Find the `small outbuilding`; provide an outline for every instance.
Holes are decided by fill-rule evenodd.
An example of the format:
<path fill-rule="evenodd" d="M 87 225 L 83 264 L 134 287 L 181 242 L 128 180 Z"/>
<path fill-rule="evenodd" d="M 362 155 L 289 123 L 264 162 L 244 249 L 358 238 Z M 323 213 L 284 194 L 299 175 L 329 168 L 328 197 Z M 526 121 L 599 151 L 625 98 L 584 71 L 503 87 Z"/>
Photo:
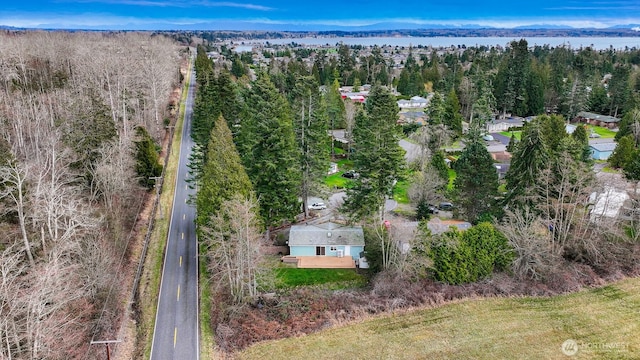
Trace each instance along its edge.
<path fill-rule="evenodd" d="M 592 154 L 592 158 L 596 160 L 607 160 L 612 154 L 616 147 L 617 143 L 613 142 L 609 142 L 605 143 L 598 143 L 590 144 L 589 146 Z"/>

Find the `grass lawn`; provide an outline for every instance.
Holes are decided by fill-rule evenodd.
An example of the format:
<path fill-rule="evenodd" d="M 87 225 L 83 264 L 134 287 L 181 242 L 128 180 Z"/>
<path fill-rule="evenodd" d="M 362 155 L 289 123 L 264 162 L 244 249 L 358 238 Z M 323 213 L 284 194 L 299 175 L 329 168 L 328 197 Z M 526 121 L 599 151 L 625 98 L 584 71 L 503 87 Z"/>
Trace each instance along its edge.
<path fill-rule="evenodd" d="M 498 298 L 465 300 L 431 309 L 413 311 L 378 317 L 348 326 L 330 329 L 311 335 L 261 343 L 246 350 L 236 356 L 241 359 L 344 359 L 348 358 L 367 359 L 615 359 L 635 359 L 640 352 L 640 278 L 621 281 L 601 288 L 582 291 L 576 293 L 546 298 Z M 577 355 L 569 357 L 563 353 L 562 346 L 569 338 L 577 343 Z"/>
<path fill-rule="evenodd" d="M 617 169 L 612 168 L 608 166 L 606 166 L 600 171 L 607 173 L 618 173 L 621 172 Z"/>
<path fill-rule="evenodd" d="M 409 204 L 410 202 L 409 198 L 408 197 L 407 191 L 410 185 L 408 180 L 401 180 L 403 181 L 398 181 L 396 185 L 393 190 L 393 199 L 399 203 L 400 204 Z"/>
<path fill-rule="evenodd" d="M 448 170 L 449 180 L 447 186 L 447 190 L 449 191 L 453 190 L 453 186 L 456 176 L 456 171 L 450 168 Z"/>
<path fill-rule="evenodd" d="M 358 274 L 355 269 L 309 269 L 290 267 L 282 267 L 274 269 L 275 277 L 275 288 L 289 288 L 299 286 L 327 285 L 332 289 L 342 289 L 347 288 L 360 287 L 366 284 L 366 278 L 362 275 Z"/>
<path fill-rule="evenodd" d="M 342 177 L 342 175 L 345 171 L 353 169 L 353 161 L 348 159 L 342 159 L 337 162 L 338 168 L 338 172 L 334 174 L 325 176 L 324 181 L 325 185 L 331 189 L 342 189 L 347 188 L 351 185 L 351 180 L 346 178 Z"/>
<path fill-rule="evenodd" d="M 517 140 L 521 140 L 522 131 L 513 131 L 513 135 L 515 136 Z M 512 132 L 508 131 L 504 131 L 499 133 L 502 135 L 511 138 L 512 134 Z"/>
<path fill-rule="evenodd" d="M 592 131 L 597 134 L 600 135 L 600 138 L 614 138 L 616 134 L 617 133 L 607 128 L 598 126 L 590 126 L 586 129 L 588 134 Z"/>

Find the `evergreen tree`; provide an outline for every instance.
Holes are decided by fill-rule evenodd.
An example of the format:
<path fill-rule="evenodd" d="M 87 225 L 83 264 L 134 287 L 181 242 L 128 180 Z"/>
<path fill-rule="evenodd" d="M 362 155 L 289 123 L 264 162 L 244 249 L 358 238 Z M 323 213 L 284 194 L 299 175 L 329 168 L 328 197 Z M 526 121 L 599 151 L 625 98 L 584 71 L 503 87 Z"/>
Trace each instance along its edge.
<path fill-rule="evenodd" d="M 511 165 L 506 175 L 506 187 L 508 191 L 507 199 L 511 202 L 522 196 L 530 195 L 537 181 L 541 176 L 542 171 L 546 168 L 548 161 L 548 153 L 546 145 L 543 140 L 543 133 L 540 121 L 533 121 L 524 128 L 522 133 L 521 140 L 516 147 L 511 161 Z"/>
<path fill-rule="evenodd" d="M 567 137 L 566 126 L 564 119 L 559 115 L 554 115 L 548 116 L 544 115 L 536 119 L 542 123 L 543 139 L 546 145 L 548 151 L 552 154 L 557 154 L 559 145 L 563 138 Z"/>
<path fill-rule="evenodd" d="M 340 85 L 337 79 L 335 79 L 326 94 L 327 114 L 329 119 L 329 123 L 330 129 L 342 129 L 346 127 L 346 113 L 345 106 L 340 93 L 339 89 Z"/>
<path fill-rule="evenodd" d="M 530 76 L 527 82 L 527 102 L 526 106 L 527 110 L 527 114 L 532 115 L 538 115 L 544 113 L 544 70 L 539 68 L 533 68 L 531 72 L 530 71 Z"/>
<path fill-rule="evenodd" d="M 319 92 L 319 86 L 313 77 L 308 76 L 297 78 L 292 107 L 292 113 L 300 157 L 300 166 L 302 177 L 300 194 L 302 198 L 306 216 L 308 213 L 308 206 L 307 201 L 312 192 L 320 186 L 329 166 L 329 144 L 330 138 L 327 133 L 328 123 L 325 104 Z"/>
<path fill-rule="evenodd" d="M 153 140 L 144 127 L 140 126 L 136 128 L 136 134 L 137 138 L 134 142 L 135 147 L 136 171 L 140 185 L 149 189 L 153 189 L 156 183 L 156 178 L 162 175 L 162 166 L 159 161 L 159 155 L 156 149 L 156 145 Z"/>
<path fill-rule="evenodd" d="M 610 165 L 615 168 L 625 168 L 630 162 L 635 151 L 634 141 L 632 135 L 628 135 L 623 137 L 619 140 L 615 149 L 612 154 L 608 160 Z"/>
<path fill-rule="evenodd" d="M 360 110 L 356 116 L 353 136 L 355 152 L 353 157 L 355 169 L 360 175 L 354 182 L 354 186 L 347 190 L 347 196 L 344 206 L 345 211 L 349 214 L 352 220 L 358 220 L 376 214 L 379 218 L 383 217 L 385 197 L 391 193 L 394 181 L 401 179 L 405 163 L 404 151 L 399 145 L 400 129 L 397 124 L 398 114 L 398 108 L 394 97 L 390 92 L 379 85 L 375 85 L 371 90 L 366 106 L 366 113 Z"/>
<path fill-rule="evenodd" d="M 240 78 L 247 73 L 246 68 L 245 70 L 245 65 L 237 55 L 236 55 L 232 61 L 231 74 L 237 78 Z"/>
<path fill-rule="evenodd" d="M 445 101 L 444 108 L 445 112 L 444 121 L 445 125 L 457 136 L 462 135 L 462 123 L 463 119 L 460 110 L 460 104 L 456 93 L 454 89 L 451 89 L 447 95 Z"/>
<path fill-rule="evenodd" d="M 429 125 L 446 124 L 446 108 L 444 100 L 441 94 L 436 91 L 433 95 L 428 107 L 426 113 L 429 119 Z"/>
<path fill-rule="evenodd" d="M 640 150 L 635 150 L 632 156 L 631 155 L 631 160 L 627 163 L 624 169 L 624 173 L 626 178 L 631 181 L 640 181 Z"/>
<path fill-rule="evenodd" d="M 622 118 L 619 124 L 619 130 L 615 136 L 615 140 L 618 141 L 623 137 L 628 135 L 632 135 L 634 139 L 635 146 L 640 146 L 640 109 L 636 109 L 633 110 L 626 113 Z"/>
<path fill-rule="evenodd" d="M 512 133 L 510 140 L 506 148 L 507 152 L 512 153 L 515 151 L 517 144 L 518 141 L 515 135 L 515 134 Z"/>
<path fill-rule="evenodd" d="M 242 164 L 226 121 L 223 117 L 219 116 L 211 132 L 208 148 L 207 160 L 203 167 L 202 175 L 199 182 L 196 201 L 197 217 L 196 222 L 199 227 L 205 227 L 213 215 L 218 213 L 222 204 L 238 195 L 244 199 L 249 197 L 252 189 L 250 180 Z"/>
<path fill-rule="evenodd" d="M 251 180 L 260 203 L 261 214 L 267 226 L 279 226 L 283 221 L 292 220 L 299 212 L 298 191 L 300 184 L 300 175 L 299 160 L 289 106 L 285 98 L 279 94 L 267 74 L 261 73 L 253 83 L 246 96 L 245 103 L 248 107 L 238 135 L 238 145 L 243 163 Z"/>
<path fill-rule="evenodd" d="M 439 177 L 447 184 L 449 180 L 449 168 L 446 163 L 444 153 L 443 151 L 435 151 L 431 158 L 431 164 L 436 171 Z"/>
<path fill-rule="evenodd" d="M 576 142 L 577 146 L 579 146 L 581 150 L 581 154 L 580 159 L 586 163 L 591 164 L 592 160 L 591 151 L 589 146 L 588 137 L 587 131 L 585 125 L 578 125 L 574 131 L 571 136 Z"/>
<path fill-rule="evenodd" d="M 240 119 L 242 106 L 242 102 L 236 83 L 231 79 L 231 75 L 226 68 L 219 72 L 216 82 L 215 97 L 208 100 L 216 103 L 212 116 L 222 115 L 227 122 L 229 128 L 233 133 L 240 123 Z"/>
<path fill-rule="evenodd" d="M 474 223 L 480 218 L 492 212 L 498 192 L 498 175 L 493 164 L 493 160 L 481 138 L 480 133 L 476 128 L 469 131 L 469 139 L 461 155 L 455 163 L 456 177 L 454 181 L 455 198 L 458 205 L 462 210 L 468 220 Z"/>
<path fill-rule="evenodd" d="M 496 74 L 494 93 L 500 107 L 504 113 L 510 111 L 517 115 L 523 116 L 528 114 L 527 101 L 527 85 L 529 80 L 530 68 L 530 56 L 526 39 L 522 39 L 519 41 L 512 41 L 510 47 Z"/>

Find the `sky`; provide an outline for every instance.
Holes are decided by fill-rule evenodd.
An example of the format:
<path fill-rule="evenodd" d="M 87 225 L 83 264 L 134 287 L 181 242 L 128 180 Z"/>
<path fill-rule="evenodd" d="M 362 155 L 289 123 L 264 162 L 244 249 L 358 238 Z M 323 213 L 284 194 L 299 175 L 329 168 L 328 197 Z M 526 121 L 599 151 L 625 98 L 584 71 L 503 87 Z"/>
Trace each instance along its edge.
<path fill-rule="evenodd" d="M 285 29 L 302 26 L 306 29 L 341 28 L 347 26 L 364 26 L 381 23 L 411 24 L 415 27 L 427 28 L 431 25 L 461 26 L 470 25 L 505 28 L 531 25 L 562 26 L 581 28 L 604 28 L 617 25 L 640 24 L 640 0 L 455 0 L 405 0 L 401 1 L 375 0 L 350 1 L 346 0 L 249 0 L 245 1 L 185 0 L 16 0 L 4 1 L 0 10 L 0 25 L 17 27 L 42 28 L 131 29 L 222 29 L 240 26 L 250 29 L 252 24 L 265 24 L 274 29 Z"/>

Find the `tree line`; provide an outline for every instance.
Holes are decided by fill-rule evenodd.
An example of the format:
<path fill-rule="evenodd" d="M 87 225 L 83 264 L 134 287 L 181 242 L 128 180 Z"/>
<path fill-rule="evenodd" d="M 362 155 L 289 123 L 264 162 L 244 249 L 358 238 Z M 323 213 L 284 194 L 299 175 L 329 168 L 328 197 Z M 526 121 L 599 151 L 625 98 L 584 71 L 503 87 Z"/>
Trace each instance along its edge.
<path fill-rule="evenodd" d="M 180 82 L 179 69 L 180 55 L 174 42 L 166 37 L 139 33 L 2 32 L 0 36 L 0 209 L 0 273 L 2 286 L 0 292 L 0 357 L 10 359 L 56 359 L 99 358 L 105 350 L 89 346 L 91 339 L 114 338 L 124 317 L 122 304 L 128 299 L 130 289 L 124 286 L 130 277 L 131 252 L 141 210 L 147 196 L 162 168 L 159 162 L 158 143 L 166 134 L 165 126 L 177 110 L 177 97 L 171 94 Z"/>

